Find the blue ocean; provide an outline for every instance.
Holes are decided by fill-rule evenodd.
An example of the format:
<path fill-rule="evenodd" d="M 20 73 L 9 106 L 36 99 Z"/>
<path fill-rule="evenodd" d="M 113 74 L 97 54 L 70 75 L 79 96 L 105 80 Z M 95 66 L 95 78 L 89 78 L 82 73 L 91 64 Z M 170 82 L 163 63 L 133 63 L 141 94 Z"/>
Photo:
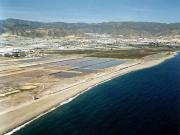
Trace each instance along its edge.
<path fill-rule="evenodd" d="M 157 66 L 129 73 L 99 85 L 86 92 L 70 102 L 60 107 L 39 118 L 12 134 L 15 135 L 180 135 L 180 53 L 173 58 L 168 60 Z"/>

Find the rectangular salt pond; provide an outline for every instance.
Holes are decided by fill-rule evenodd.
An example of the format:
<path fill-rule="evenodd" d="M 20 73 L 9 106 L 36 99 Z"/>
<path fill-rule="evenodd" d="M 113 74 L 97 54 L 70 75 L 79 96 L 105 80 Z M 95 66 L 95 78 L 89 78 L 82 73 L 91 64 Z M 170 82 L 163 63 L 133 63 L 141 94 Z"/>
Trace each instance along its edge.
<path fill-rule="evenodd" d="M 55 66 L 66 66 L 70 65 L 70 66 L 74 63 L 78 63 L 78 62 L 86 60 L 87 62 L 87 60 L 83 58 L 78 58 L 80 59 L 76 59 L 62 60 L 54 62 L 51 62 L 44 64 L 33 65 L 32 67 L 43 67 L 52 66 L 50 67 Z"/>
<path fill-rule="evenodd" d="M 95 58 L 92 58 L 89 60 L 77 63 L 72 64 L 71 66 L 75 67 L 84 68 L 82 67 L 87 67 L 93 65 L 100 64 L 98 63 L 103 63 L 109 61 L 109 59 L 101 59 L 97 58 L 99 59 Z"/>
<path fill-rule="evenodd" d="M 47 60 L 49 59 L 44 57 L 43 58 L 39 58 L 27 59 L 20 60 L 17 62 L 27 63 L 36 62 L 40 61 Z"/>
<path fill-rule="evenodd" d="M 71 78 L 76 76 L 80 74 L 81 73 L 71 72 L 58 72 L 50 74 L 51 75 L 52 75 L 58 78 Z"/>
<path fill-rule="evenodd" d="M 75 71 L 85 73 L 91 73 L 96 71 L 96 70 L 88 68 L 77 68 L 71 71 Z"/>
<path fill-rule="evenodd" d="M 119 65 L 125 63 L 125 61 L 121 60 L 110 60 L 112 61 L 108 61 L 103 63 L 95 64 L 97 65 L 88 66 L 88 68 L 96 70 L 97 69 L 102 69 L 111 67 Z"/>
<path fill-rule="evenodd" d="M 51 62 L 46 64 L 42 64 L 45 66 L 69 66 L 67 65 L 72 66 L 76 63 L 79 63 L 90 60 L 87 58 L 78 58 L 80 59 L 76 59 L 64 60 L 55 62 Z"/>
<path fill-rule="evenodd" d="M 125 61 L 123 60 L 115 60 L 105 59 L 101 59 L 101 62 L 99 63 L 98 64 L 96 59 L 95 62 L 96 60 L 95 64 L 94 61 L 92 61 L 86 62 L 89 64 L 84 65 L 82 65 L 86 63 L 81 64 L 80 66 L 82 66 L 82 67 L 74 69 L 73 71 L 76 71 L 86 73 L 90 73 L 94 72 L 99 69 L 102 69 L 111 67 L 119 65 L 125 63 Z"/>
<path fill-rule="evenodd" d="M 92 58 L 89 57 L 85 58 L 73 59 L 60 61 L 47 63 L 46 64 L 36 65 L 32 66 L 34 67 L 38 66 L 42 67 L 51 66 L 49 67 L 58 66 L 71 66 L 75 68 L 74 71 L 87 72 L 93 72 L 93 70 L 107 68 L 122 64 L 126 61 L 122 60 L 116 60 L 108 58 Z"/>

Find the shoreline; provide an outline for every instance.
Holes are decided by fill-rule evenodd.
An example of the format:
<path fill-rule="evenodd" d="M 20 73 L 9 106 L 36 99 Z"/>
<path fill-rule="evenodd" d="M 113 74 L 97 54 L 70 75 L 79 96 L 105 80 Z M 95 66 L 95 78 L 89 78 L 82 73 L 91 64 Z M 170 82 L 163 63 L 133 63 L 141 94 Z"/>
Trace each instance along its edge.
<path fill-rule="evenodd" d="M 98 76 L 98 77 L 87 82 L 83 82 L 74 86 L 66 89 L 68 90 L 58 91 L 60 92 L 45 97 L 41 99 L 35 101 L 27 105 L 21 107 L 15 110 L 1 114 L 0 115 L 0 120 L 1 118 L 0 125 L 0 134 L 4 134 L 9 135 L 16 131 L 25 126 L 31 122 L 46 114 L 63 105 L 70 102 L 80 95 L 93 88 L 96 86 L 101 84 L 118 77 L 127 73 L 143 69 L 152 67 L 160 64 L 166 60 L 172 58 L 178 53 L 174 53 L 172 54 L 156 60 L 148 61 L 143 61 L 124 66 L 120 65 L 121 68 L 118 69 L 114 71 L 108 73 L 102 76 Z M 14 120 L 13 122 L 12 124 L 12 120 Z"/>

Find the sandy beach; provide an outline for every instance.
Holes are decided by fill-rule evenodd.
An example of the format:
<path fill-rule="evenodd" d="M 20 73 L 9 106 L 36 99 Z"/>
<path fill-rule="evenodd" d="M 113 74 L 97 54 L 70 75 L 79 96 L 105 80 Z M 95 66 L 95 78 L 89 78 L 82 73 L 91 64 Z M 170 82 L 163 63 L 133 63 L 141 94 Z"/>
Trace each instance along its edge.
<path fill-rule="evenodd" d="M 13 108 L 10 109 L 1 113 L 0 114 L 0 134 L 4 134 L 32 119 L 56 106 L 72 97 L 76 96 L 76 95 L 85 91 L 89 88 L 90 88 L 98 84 L 108 80 L 130 72 L 142 69 L 151 67 L 159 64 L 168 59 L 173 57 L 176 54 L 174 53 L 169 54 L 165 53 L 159 53 L 161 54 L 156 54 L 151 56 L 147 56 L 142 59 L 138 60 L 135 60 L 131 62 L 122 64 L 108 69 L 104 72 L 100 74 L 97 74 L 91 78 L 85 79 L 73 85 L 68 86 L 70 87 L 62 88 L 60 84 L 59 86 L 58 84 L 53 87 L 54 89 L 58 89 L 60 90 L 55 93 L 49 94 L 37 100 L 31 101 L 20 106 Z"/>

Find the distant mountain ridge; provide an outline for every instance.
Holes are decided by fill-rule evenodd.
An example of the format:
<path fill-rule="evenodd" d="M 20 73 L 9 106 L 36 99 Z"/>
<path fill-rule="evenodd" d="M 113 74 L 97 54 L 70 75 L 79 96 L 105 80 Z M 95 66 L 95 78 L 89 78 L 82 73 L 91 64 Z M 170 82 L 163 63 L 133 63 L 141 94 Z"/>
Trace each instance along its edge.
<path fill-rule="evenodd" d="M 4 33 L 9 32 L 16 35 L 27 36 L 36 37 L 53 36 L 57 37 L 71 35 L 80 35 L 86 33 L 96 33 L 103 34 L 105 33 L 115 35 L 123 35 L 128 37 L 137 36 L 147 37 L 162 36 L 169 36 L 180 35 L 180 23 L 172 23 L 168 24 L 164 23 L 142 22 L 114 22 L 94 23 L 74 23 L 56 22 L 48 23 L 31 21 L 16 19 L 7 19 L 5 20 L 1 20 L 0 23 L 0 33 Z"/>

